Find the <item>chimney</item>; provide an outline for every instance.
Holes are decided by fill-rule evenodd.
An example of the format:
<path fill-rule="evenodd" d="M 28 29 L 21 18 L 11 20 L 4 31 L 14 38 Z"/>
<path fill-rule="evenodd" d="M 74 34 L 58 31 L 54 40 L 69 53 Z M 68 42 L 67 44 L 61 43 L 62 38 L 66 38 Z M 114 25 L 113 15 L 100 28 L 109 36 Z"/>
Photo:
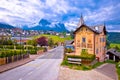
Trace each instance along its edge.
<path fill-rule="evenodd" d="M 98 31 L 98 27 L 96 25 L 95 30 Z"/>

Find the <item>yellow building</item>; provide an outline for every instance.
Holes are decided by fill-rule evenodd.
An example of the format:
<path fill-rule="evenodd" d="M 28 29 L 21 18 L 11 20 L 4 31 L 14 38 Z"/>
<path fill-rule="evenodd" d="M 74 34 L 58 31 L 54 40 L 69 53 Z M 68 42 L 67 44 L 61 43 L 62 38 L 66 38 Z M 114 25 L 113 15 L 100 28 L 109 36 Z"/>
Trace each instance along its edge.
<path fill-rule="evenodd" d="M 105 25 L 95 26 L 87 26 L 84 22 L 82 15 L 78 26 L 78 27 L 74 32 L 75 37 L 74 40 L 75 51 L 75 55 L 80 55 L 82 51 L 86 51 L 85 50 L 90 54 L 95 54 L 97 59 L 100 61 L 104 61 L 105 57 L 106 47 L 106 30 Z"/>

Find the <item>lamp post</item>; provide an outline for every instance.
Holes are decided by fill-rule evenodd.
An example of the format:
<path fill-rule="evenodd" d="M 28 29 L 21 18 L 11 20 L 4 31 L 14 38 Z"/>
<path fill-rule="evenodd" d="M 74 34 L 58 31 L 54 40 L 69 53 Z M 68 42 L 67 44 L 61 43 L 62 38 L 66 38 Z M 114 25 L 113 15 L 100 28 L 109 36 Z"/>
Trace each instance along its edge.
<path fill-rule="evenodd" d="M 21 32 L 19 33 L 20 41 L 20 55 L 22 50 L 21 41 Z"/>

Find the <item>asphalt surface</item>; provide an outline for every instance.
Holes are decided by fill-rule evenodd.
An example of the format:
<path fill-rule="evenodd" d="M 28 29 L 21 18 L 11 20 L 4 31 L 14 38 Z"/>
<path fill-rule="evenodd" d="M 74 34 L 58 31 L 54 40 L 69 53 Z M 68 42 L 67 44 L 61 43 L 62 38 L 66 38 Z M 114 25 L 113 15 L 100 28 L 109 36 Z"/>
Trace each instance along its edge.
<path fill-rule="evenodd" d="M 1 73 L 0 76 L 0 80 L 57 80 L 59 72 L 60 64 L 62 62 L 63 54 L 63 48 L 64 47 L 60 46 L 47 52 L 43 55 L 39 57 L 33 61 L 30 62 L 26 64 L 19 67 L 13 69 L 6 72 Z"/>
<path fill-rule="evenodd" d="M 109 77 L 110 78 L 114 80 L 118 80 L 118 77 L 116 72 L 116 68 L 114 64 L 111 64 L 108 63 L 104 64 L 101 66 L 95 69 L 95 71 L 96 71 L 104 75 Z"/>

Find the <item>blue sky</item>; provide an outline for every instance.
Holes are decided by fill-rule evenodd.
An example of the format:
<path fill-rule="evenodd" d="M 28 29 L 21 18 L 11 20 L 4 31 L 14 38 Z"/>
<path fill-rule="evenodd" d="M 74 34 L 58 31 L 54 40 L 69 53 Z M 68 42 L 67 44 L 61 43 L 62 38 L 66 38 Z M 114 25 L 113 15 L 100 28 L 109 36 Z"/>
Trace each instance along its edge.
<path fill-rule="evenodd" d="M 50 21 L 55 22 L 63 22 L 69 30 L 76 29 L 78 23 L 81 15 L 81 12 L 83 16 L 86 24 L 91 26 L 103 24 L 105 21 L 106 26 L 108 31 L 119 31 L 120 33 L 120 0 L 0 0 L 0 22 L 3 22 L 8 23 L 15 26 L 20 26 L 27 25 L 30 27 L 37 25 L 40 20 L 40 19 L 44 18 Z"/>

